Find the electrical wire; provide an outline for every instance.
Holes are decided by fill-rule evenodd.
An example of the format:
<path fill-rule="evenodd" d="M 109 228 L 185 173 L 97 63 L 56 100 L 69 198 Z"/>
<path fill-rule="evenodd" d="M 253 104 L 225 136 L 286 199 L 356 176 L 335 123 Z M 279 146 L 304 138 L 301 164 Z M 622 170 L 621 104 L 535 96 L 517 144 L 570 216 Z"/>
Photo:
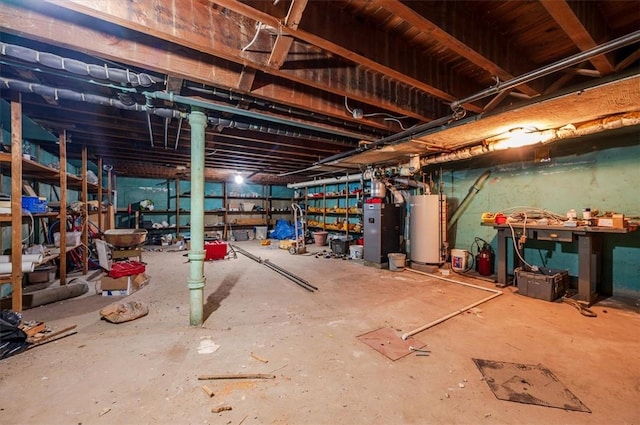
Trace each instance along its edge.
<path fill-rule="evenodd" d="M 22 238 L 22 243 L 27 242 L 31 237 L 34 233 L 34 229 L 35 225 L 33 216 L 29 210 L 24 209 L 22 213 L 26 212 L 30 218 L 31 222 L 30 226 L 29 227 L 29 232 L 27 236 L 23 239 Z"/>
<path fill-rule="evenodd" d="M 511 223 L 507 219 L 507 223 L 511 231 L 514 249 L 519 259 L 527 266 L 532 270 L 538 270 L 537 266 L 533 266 L 526 261 L 520 251 L 519 245 L 516 241 L 517 239 L 515 234 L 515 230 Z M 526 237 L 526 227 L 527 215 L 525 211 L 524 215 L 525 219 L 523 223 L 522 236 Z"/>
<path fill-rule="evenodd" d="M 256 32 L 252 40 L 246 46 L 241 49 L 242 52 L 246 51 L 249 47 L 253 45 L 257 39 L 260 32 L 264 25 L 260 21 L 256 22 Z"/>
<path fill-rule="evenodd" d="M 570 305 L 574 307 L 579 310 L 580 314 L 581 314 L 587 317 L 597 317 L 597 315 L 594 311 L 589 308 L 589 303 L 585 301 L 574 300 L 566 297 L 561 297 L 561 301 Z"/>
<path fill-rule="evenodd" d="M 415 125 L 412 126 L 407 128 L 408 127 L 404 127 L 403 123 L 398 119 L 394 118 L 384 118 L 384 121 L 392 121 L 397 122 L 397 123 L 403 131 L 407 130 L 411 128 L 415 127 Z"/>
<path fill-rule="evenodd" d="M 345 102 L 344 102 L 346 110 L 355 118 L 357 118 L 357 111 L 362 112 L 362 117 L 386 116 L 385 120 L 393 120 L 399 122 L 403 130 L 405 129 L 402 125 L 399 120 L 408 118 L 410 117 L 406 115 L 402 116 L 396 116 L 386 113 L 372 113 L 364 114 L 360 108 L 351 109 L 348 104 L 348 99 L 345 95 Z"/>

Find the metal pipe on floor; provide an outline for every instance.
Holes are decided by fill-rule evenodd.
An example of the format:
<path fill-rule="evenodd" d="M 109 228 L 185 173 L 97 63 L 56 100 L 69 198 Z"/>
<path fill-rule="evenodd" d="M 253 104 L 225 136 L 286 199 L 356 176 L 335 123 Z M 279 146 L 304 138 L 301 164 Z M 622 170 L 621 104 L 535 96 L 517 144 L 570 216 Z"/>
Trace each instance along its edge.
<path fill-rule="evenodd" d="M 452 279 L 446 278 L 423 272 L 410 268 L 406 268 L 408 271 L 419 274 L 446 281 L 452 283 L 485 291 L 491 292 L 491 295 L 479 301 L 475 302 L 456 311 L 411 331 L 403 334 L 401 339 L 405 340 L 414 335 L 432 327 L 477 306 L 501 295 L 503 292 L 499 290 L 488 288 L 459 281 Z"/>
<path fill-rule="evenodd" d="M 198 110 L 193 110 L 189 115 L 189 122 L 191 129 L 191 198 L 190 211 L 191 247 L 188 257 L 190 261 L 190 273 L 188 284 L 190 299 L 190 326 L 202 326 L 204 305 L 203 300 L 203 289 L 205 285 L 204 266 L 205 253 L 204 246 L 204 172 L 205 130 L 207 119 L 206 115 Z"/>
<path fill-rule="evenodd" d="M 281 273 L 282 274 L 292 278 L 296 280 L 302 284 L 307 288 L 304 288 L 313 291 L 319 289 L 313 285 L 306 280 L 275 264 L 266 259 L 264 262 L 267 266 Z"/>
<path fill-rule="evenodd" d="M 313 292 L 318 289 L 318 288 L 311 284 L 307 281 L 294 274 L 283 268 L 271 262 L 267 259 L 264 260 L 260 257 L 258 257 L 236 246 L 232 246 L 232 249 L 257 262 L 264 265 L 300 286 L 308 291 Z"/>

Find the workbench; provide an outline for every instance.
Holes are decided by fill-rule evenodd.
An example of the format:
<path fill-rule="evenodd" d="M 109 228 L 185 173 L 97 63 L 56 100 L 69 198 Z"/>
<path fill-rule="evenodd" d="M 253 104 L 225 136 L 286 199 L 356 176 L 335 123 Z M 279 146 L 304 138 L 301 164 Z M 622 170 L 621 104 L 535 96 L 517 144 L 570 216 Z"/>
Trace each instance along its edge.
<path fill-rule="evenodd" d="M 600 278 L 602 249 L 604 236 L 608 234 L 624 234 L 636 230 L 627 228 L 612 228 L 587 226 L 569 227 L 554 225 L 542 225 L 517 223 L 503 224 L 482 223 L 482 225 L 493 226 L 497 231 L 497 283 L 501 285 L 508 285 L 508 239 L 513 238 L 512 229 L 517 242 L 521 235 L 526 236 L 527 240 L 550 241 L 562 243 L 578 243 L 578 291 L 577 298 L 591 304 L 597 296 L 597 283 Z M 518 260 L 514 252 L 514 263 Z"/>

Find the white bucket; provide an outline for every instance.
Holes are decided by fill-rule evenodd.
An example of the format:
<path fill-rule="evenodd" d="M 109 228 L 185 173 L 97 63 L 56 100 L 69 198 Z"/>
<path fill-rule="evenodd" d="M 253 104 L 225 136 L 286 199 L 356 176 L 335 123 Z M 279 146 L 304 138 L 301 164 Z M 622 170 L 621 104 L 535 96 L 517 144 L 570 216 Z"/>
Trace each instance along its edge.
<path fill-rule="evenodd" d="M 400 253 L 388 253 L 389 263 L 389 270 L 394 271 L 403 271 L 405 267 L 406 258 L 406 254 Z"/>
<path fill-rule="evenodd" d="M 460 249 L 451 249 L 451 266 L 452 270 L 457 271 L 466 271 L 468 268 L 468 260 L 471 255 L 469 251 Z"/>
<path fill-rule="evenodd" d="M 354 259 L 359 260 L 357 259 L 362 259 L 363 255 L 363 245 L 351 245 L 349 246 L 350 254 L 350 259 Z"/>

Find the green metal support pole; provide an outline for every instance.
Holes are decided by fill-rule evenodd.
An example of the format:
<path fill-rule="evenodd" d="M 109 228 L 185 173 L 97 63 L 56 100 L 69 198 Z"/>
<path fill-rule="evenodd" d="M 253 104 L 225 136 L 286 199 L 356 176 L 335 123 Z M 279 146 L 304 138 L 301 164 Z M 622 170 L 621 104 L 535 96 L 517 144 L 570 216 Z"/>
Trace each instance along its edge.
<path fill-rule="evenodd" d="M 190 261 L 190 274 L 188 282 L 190 297 L 190 326 L 199 326 L 203 324 L 203 289 L 205 285 L 204 268 L 205 253 L 204 248 L 204 165 L 206 116 L 202 111 L 194 110 L 189 115 L 189 122 L 191 129 L 191 189 L 190 221 L 191 247 L 188 257 Z"/>

